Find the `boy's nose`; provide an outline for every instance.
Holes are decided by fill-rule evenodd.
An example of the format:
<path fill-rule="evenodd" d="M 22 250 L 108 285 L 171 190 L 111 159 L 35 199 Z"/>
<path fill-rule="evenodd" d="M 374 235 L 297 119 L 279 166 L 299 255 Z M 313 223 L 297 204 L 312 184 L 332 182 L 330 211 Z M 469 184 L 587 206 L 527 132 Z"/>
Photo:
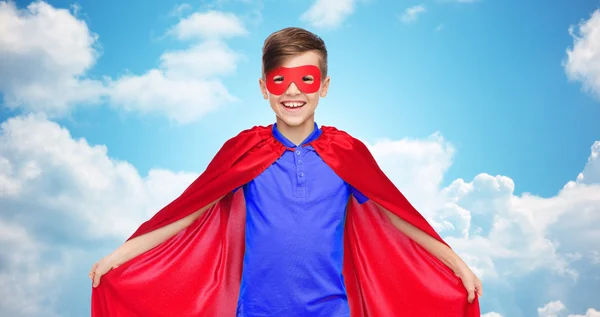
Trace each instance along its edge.
<path fill-rule="evenodd" d="M 296 95 L 300 93 L 299 89 L 298 88 L 293 81 L 289 86 L 287 90 L 286 89 L 286 94 L 291 95 Z"/>

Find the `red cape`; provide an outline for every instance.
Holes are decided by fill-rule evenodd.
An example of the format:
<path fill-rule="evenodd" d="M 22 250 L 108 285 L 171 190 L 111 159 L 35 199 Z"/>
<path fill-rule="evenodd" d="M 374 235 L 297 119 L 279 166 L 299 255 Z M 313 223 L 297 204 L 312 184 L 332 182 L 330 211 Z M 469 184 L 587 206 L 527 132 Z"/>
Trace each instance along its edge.
<path fill-rule="evenodd" d="M 187 216 L 221 197 L 227 195 L 202 215 L 198 220 L 178 234 L 155 248 L 110 271 L 102 277 L 100 285 L 92 290 L 92 317 L 193 317 L 197 316 L 218 317 L 235 316 L 241 276 L 244 249 L 245 203 L 242 191 L 231 192 L 236 188 L 254 179 L 281 156 L 286 148 L 272 136 L 272 126 L 256 126 L 227 141 L 200 176 L 176 199 L 143 224 L 129 239 L 149 232 Z M 343 272 L 352 317 L 378 317 L 399 316 L 422 317 L 480 317 L 478 300 L 468 305 L 466 291 L 459 278 L 445 265 L 398 230 L 373 202 L 378 204 L 440 241 L 445 243 L 424 218 L 407 200 L 382 171 L 364 144 L 346 133 L 335 128 L 323 126 L 321 136 L 310 143 L 325 162 L 337 175 L 371 199 L 362 205 L 353 198 L 349 203 L 344 237 L 345 245 Z"/>

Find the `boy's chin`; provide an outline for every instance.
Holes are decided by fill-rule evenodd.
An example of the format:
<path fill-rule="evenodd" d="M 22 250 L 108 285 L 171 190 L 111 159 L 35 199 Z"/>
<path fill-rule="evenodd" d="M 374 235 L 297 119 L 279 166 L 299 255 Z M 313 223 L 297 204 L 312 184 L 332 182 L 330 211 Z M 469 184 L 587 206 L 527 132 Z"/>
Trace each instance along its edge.
<path fill-rule="evenodd" d="M 311 117 L 297 117 L 291 118 L 283 116 L 279 117 L 280 124 L 282 123 L 289 127 L 298 127 L 306 125 L 311 125 L 313 124 L 313 120 L 311 120 Z"/>

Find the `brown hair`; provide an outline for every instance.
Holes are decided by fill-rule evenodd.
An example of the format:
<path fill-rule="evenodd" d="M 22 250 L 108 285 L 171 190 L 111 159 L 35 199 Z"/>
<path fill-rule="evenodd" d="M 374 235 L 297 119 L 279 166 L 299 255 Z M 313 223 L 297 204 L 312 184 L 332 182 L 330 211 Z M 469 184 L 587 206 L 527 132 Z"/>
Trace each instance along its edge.
<path fill-rule="evenodd" d="M 327 77 L 327 50 L 324 42 L 320 37 L 305 29 L 294 27 L 288 27 L 272 33 L 264 42 L 262 60 L 263 64 L 262 68 L 263 76 L 270 71 L 282 65 L 287 58 L 310 51 L 316 51 L 321 55 L 319 69 L 320 67 L 322 77 Z"/>

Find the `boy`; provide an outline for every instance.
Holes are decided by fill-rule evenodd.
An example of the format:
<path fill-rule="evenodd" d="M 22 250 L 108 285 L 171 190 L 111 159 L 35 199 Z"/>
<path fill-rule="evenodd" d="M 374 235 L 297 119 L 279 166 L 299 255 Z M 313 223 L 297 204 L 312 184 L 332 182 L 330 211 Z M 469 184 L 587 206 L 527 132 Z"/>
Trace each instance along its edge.
<path fill-rule="evenodd" d="M 261 91 L 276 115 L 276 124 L 266 127 L 256 126 L 227 141 L 200 177 L 185 190 L 183 194 L 145 223 L 117 250 L 94 265 L 90 273 L 93 284 L 92 317 L 122 316 L 236 316 L 240 317 L 295 316 L 357 317 L 364 316 L 418 316 L 480 317 L 476 295 L 481 295 L 481 282 L 382 173 L 364 145 L 346 133 L 331 127 L 319 127 L 313 120 L 319 98 L 327 96 L 330 79 L 327 75 L 327 51 L 322 39 L 301 28 L 287 28 L 272 34 L 266 39 L 263 50 L 263 76 L 259 80 Z"/>

